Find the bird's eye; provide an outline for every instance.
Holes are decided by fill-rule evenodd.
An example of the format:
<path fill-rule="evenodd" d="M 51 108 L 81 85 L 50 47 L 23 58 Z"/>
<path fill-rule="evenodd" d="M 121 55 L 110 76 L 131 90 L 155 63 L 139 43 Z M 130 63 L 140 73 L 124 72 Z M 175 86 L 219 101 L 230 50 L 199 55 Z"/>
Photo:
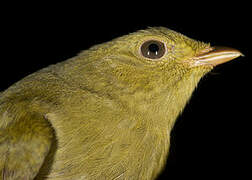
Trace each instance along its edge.
<path fill-rule="evenodd" d="M 143 56 L 147 58 L 155 60 L 155 59 L 159 59 L 159 58 L 163 57 L 166 51 L 166 49 L 164 43 L 156 40 L 151 40 L 144 42 L 141 46 L 140 50 L 142 55 Z"/>

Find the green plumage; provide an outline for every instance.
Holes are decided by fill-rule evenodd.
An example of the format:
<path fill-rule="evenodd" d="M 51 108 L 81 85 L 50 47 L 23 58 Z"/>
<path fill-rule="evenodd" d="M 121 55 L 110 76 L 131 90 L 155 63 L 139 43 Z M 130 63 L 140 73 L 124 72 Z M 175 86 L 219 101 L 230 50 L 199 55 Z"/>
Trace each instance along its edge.
<path fill-rule="evenodd" d="M 183 109 L 200 79 L 214 67 L 210 65 L 191 67 L 191 59 L 199 54 L 211 45 L 193 40 L 171 30 L 160 27 L 139 31 L 90 48 L 77 56 L 60 63 L 45 68 L 26 77 L 10 87 L 0 95 L 0 174 L 5 180 L 41 179 L 59 180 L 100 179 L 118 179 L 141 180 L 154 179 L 164 167 L 168 153 L 170 141 L 170 132 L 178 115 Z M 154 61 L 142 57 L 139 51 L 141 44 L 148 39 L 154 39 L 165 43 L 168 52 L 160 60 Z"/>

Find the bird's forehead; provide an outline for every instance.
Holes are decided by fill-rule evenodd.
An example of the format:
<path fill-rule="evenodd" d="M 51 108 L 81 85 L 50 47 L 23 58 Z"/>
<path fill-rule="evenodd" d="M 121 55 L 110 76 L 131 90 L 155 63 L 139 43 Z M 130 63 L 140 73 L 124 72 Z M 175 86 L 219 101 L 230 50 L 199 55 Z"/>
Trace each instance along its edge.
<path fill-rule="evenodd" d="M 175 44 L 178 46 L 182 45 L 183 46 L 189 45 L 190 46 L 198 43 L 197 41 L 186 36 L 182 34 L 167 28 L 163 27 L 152 27 L 144 30 L 140 30 L 125 36 L 123 36 L 117 40 L 120 43 L 124 42 L 122 43 L 128 42 L 130 45 L 131 46 L 135 44 L 139 44 L 138 45 L 144 42 L 145 41 L 153 39 L 156 40 L 164 42 L 170 44 Z"/>
<path fill-rule="evenodd" d="M 172 30 L 164 27 L 155 27 L 151 28 L 147 28 L 149 29 L 138 31 L 142 33 L 143 33 L 146 38 L 146 36 L 159 37 L 163 38 L 166 40 L 170 43 L 176 44 L 177 47 L 180 46 L 183 48 L 189 47 L 195 50 L 199 50 L 202 49 L 207 48 L 211 45 L 209 43 L 205 43 L 191 38 L 178 32 Z"/>
<path fill-rule="evenodd" d="M 151 27 L 153 28 L 149 28 L 145 30 L 140 30 L 139 33 L 143 35 L 150 36 L 148 35 L 157 36 L 161 36 L 174 41 L 177 40 L 189 39 L 189 38 L 182 34 L 167 28 L 163 27 Z"/>
<path fill-rule="evenodd" d="M 140 32 L 152 34 L 158 34 L 156 35 L 160 34 L 167 35 L 173 34 L 175 33 L 176 34 L 180 34 L 168 28 L 162 27 L 150 27 L 144 30 L 140 30 Z"/>

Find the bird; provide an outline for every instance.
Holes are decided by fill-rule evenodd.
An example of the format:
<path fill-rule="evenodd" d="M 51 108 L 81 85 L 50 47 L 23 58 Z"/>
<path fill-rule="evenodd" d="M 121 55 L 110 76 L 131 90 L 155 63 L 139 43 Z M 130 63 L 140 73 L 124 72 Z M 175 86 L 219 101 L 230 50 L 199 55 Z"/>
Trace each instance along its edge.
<path fill-rule="evenodd" d="M 0 177 L 4 180 L 94 180 L 98 179 L 105 180 L 148 180 L 155 179 L 164 168 L 169 152 L 171 131 L 178 117 L 182 112 L 201 78 L 217 66 L 243 55 L 239 50 L 232 48 L 212 45 L 188 37 L 165 27 L 151 27 L 115 38 L 110 41 L 95 45 L 71 58 L 49 66 L 27 76 L 0 93 Z"/>

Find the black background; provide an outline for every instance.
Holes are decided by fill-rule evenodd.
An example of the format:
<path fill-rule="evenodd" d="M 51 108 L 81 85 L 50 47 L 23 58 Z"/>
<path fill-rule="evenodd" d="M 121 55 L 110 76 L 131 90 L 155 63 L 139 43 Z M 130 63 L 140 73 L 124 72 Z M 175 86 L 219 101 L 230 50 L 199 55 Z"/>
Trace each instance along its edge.
<path fill-rule="evenodd" d="M 250 49 L 251 45 L 250 12 L 248 3 L 241 2 L 209 2 L 187 3 L 181 2 L 177 4 L 169 2 L 150 1 L 139 4 L 135 2 L 123 2 L 102 4 L 98 1 L 93 4 L 46 4 L 13 4 L 2 6 L 1 35 L 2 52 L 0 65 L 1 69 L 0 74 L 1 79 L 0 90 L 4 89 L 25 76 L 39 69 L 72 57 L 82 50 L 86 49 L 95 44 L 111 40 L 113 38 L 151 26 L 164 26 L 184 34 L 192 38 L 216 45 L 226 45 L 241 50 L 246 56 L 216 67 L 213 71 L 203 78 L 183 113 L 178 119 L 172 132 L 171 148 L 166 167 L 158 179 L 168 179 L 195 178 L 199 179 L 214 178 L 234 178 L 242 179 L 250 174 L 251 164 L 250 152 L 251 136 L 250 116 L 251 96 L 251 70 Z"/>

